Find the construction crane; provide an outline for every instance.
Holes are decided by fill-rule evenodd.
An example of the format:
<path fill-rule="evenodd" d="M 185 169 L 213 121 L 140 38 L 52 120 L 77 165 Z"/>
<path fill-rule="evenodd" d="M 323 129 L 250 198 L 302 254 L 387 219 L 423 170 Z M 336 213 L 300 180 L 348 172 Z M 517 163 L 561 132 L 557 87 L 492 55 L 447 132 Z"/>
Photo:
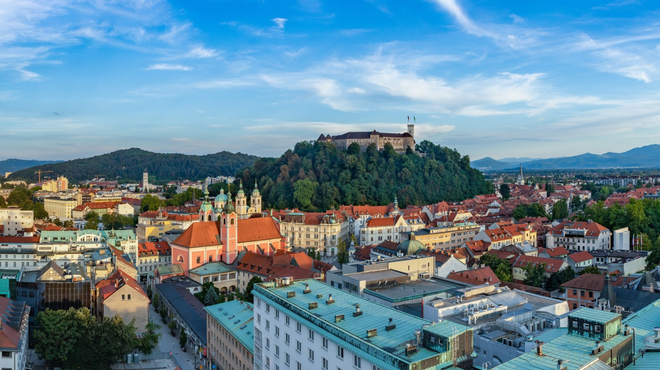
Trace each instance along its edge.
<path fill-rule="evenodd" d="M 39 181 L 37 182 L 41 183 L 41 174 L 44 173 L 50 173 L 55 171 L 47 171 L 39 170 L 34 173 L 39 175 Z"/>

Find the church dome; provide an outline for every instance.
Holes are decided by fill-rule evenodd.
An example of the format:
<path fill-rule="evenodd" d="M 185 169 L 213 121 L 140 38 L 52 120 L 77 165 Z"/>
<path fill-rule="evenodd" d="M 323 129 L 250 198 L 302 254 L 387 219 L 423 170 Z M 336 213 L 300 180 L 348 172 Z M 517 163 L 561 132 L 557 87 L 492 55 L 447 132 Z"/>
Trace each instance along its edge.
<path fill-rule="evenodd" d="M 425 249 L 425 247 L 421 242 L 417 241 L 415 235 L 411 231 L 410 239 L 403 242 L 397 247 L 397 252 L 400 252 L 407 256 L 414 255 L 421 250 Z"/>
<path fill-rule="evenodd" d="M 214 201 L 217 203 L 221 202 L 223 203 L 227 201 L 227 196 L 224 192 L 224 189 L 221 189 L 219 194 L 215 197 Z"/>
<path fill-rule="evenodd" d="M 224 211 L 227 215 L 228 214 L 235 212 L 235 208 L 231 199 L 231 194 L 229 194 L 227 201 L 226 205 L 225 203 Z"/>

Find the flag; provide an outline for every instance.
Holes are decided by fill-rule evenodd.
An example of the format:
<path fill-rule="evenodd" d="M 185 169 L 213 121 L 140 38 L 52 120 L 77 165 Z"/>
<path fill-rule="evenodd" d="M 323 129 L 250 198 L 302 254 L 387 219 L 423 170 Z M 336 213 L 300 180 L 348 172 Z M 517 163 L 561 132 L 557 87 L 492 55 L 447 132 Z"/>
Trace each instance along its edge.
<path fill-rule="evenodd" d="M 414 115 L 413 119 L 414 117 L 414 122 L 416 122 L 416 119 Z"/>
<path fill-rule="evenodd" d="M 407 119 L 409 123 L 409 116 L 407 116 Z"/>

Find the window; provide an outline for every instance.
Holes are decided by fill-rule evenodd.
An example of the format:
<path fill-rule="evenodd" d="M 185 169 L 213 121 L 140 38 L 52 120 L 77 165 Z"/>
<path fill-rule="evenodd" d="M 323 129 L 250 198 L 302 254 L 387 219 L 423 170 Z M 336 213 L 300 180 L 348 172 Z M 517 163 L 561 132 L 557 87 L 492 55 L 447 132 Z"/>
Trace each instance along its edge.
<path fill-rule="evenodd" d="M 296 348 L 297 352 L 301 352 L 302 348 L 302 346 L 300 341 L 296 341 Z"/>
<path fill-rule="evenodd" d="M 300 362 L 297 362 L 297 370 L 302 370 L 302 366 Z"/>
<path fill-rule="evenodd" d="M 573 328 L 576 329 L 578 328 L 578 321 L 576 320 L 575 319 L 572 323 Z M 575 309 L 575 305 L 574 303 L 574 307 Z"/>
<path fill-rule="evenodd" d="M 309 354 L 309 360 L 312 362 L 314 362 L 314 353 L 312 349 L 310 349 L 308 350 Z"/>
<path fill-rule="evenodd" d="M 122 300 L 125 300 L 125 294 L 122 294 Z"/>
<path fill-rule="evenodd" d="M 288 365 L 290 364 L 290 356 L 287 352 L 285 355 L 285 364 Z"/>
<path fill-rule="evenodd" d="M 266 312 L 269 313 L 270 311 L 270 305 L 268 304 L 267 303 L 265 309 L 266 307 Z"/>
<path fill-rule="evenodd" d="M 279 337 L 279 327 L 277 326 L 275 326 L 275 336 L 278 337 Z"/>
<path fill-rule="evenodd" d="M 361 368 L 361 358 L 356 355 L 354 355 L 354 366 L 357 368 Z"/>
<path fill-rule="evenodd" d="M 572 289 L 574 290 L 572 292 L 574 296 L 578 296 L 576 295 L 578 294 L 576 289 Z"/>
<path fill-rule="evenodd" d="M 270 368 L 270 358 L 268 357 L 266 357 L 266 361 L 265 366 L 266 368 Z"/>
<path fill-rule="evenodd" d="M 310 329 L 308 329 L 308 337 L 311 342 L 315 341 L 314 340 L 314 332 Z"/>
<path fill-rule="evenodd" d="M 201 263 L 201 257 L 197 257 L 196 261 L 198 264 Z"/>
<path fill-rule="evenodd" d="M 285 343 L 288 344 L 290 343 L 290 336 L 287 332 L 285 335 Z"/>
<path fill-rule="evenodd" d="M 588 323 L 584 323 L 583 325 L 583 329 L 586 330 L 590 330 L 590 324 Z"/>
<path fill-rule="evenodd" d="M 267 320 L 265 321 L 266 325 L 266 330 L 269 330 L 270 328 L 270 324 L 269 320 Z"/>
<path fill-rule="evenodd" d="M 322 345 L 324 349 L 327 349 L 328 347 L 328 339 L 324 337 L 322 339 Z"/>
<path fill-rule="evenodd" d="M 323 370 L 327 370 L 328 368 L 328 361 L 327 359 L 323 357 L 322 360 L 322 368 Z"/>
<path fill-rule="evenodd" d="M 270 342 L 269 338 L 265 338 L 265 348 L 268 349 L 270 348 Z"/>
<path fill-rule="evenodd" d="M 592 298 L 593 298 L 593 291 L 590 291 L 589 293 L 589 297 Z"/>
<path fill-rule="evenodd" d="M 278 345 L 275 345 L 275 356 L 279 358 L 279 352 L 280 354 L 279 347 Z"/>
<path fill-rule="evenodd" d="M 257 322 L 260 323 L 261 323 L 261 318 L 260 314 L 257 314 Z"/>
<path fill-rule="evenodd" d="M 131 300 L 131 294 L 128 294 L 127 297 L 128 300 Z"/>
<path fill-rule="evenodd" d="M 279 319 L 279 310 L 276 310 L 275 313 L 275 318 L 278 319 Z"/>
<path fill-rule="evenodd" d="M 11 357 L 11 352 L 7 351 L 2 351 L 2 356 L 3 358 L 10 357 Z"/>
<path fill-rule="evenodd" d="M 343 347 L 339 346 L 337 348 L 337 356 L 341 358 L 344 358 L 344 351 Z"/>
<path fill-rule="evenodd" d="M 290 317 L 288 316 L 287 315 L 285 319 L 285 323 L 288 327 L 290 324 Z"/>
<path fill-rule="evenodd" d="M 297 322 L 296 325 L 296 330 L 299 334 L 300 333 L 302 329 L 301 330 L 302 326 L 300 322 Z"/>

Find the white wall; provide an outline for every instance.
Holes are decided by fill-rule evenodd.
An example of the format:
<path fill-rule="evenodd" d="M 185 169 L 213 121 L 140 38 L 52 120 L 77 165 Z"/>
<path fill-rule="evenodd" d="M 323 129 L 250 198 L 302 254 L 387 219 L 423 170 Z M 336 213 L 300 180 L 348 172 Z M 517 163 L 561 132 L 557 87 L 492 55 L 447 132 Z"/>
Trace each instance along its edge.
<path fill-rule="evenodd" d="M 297 363 L 300 362 L 302 370 L 323 370 L 323 359 L 327 360 L 329 370 L 346 369 L 358 369 L 354 365 L 354 354 L 347 348 L 343 348 L 343 358 L 338 356 L 338 345 L 327 337 L 327 348 L 323 346 L 323 337 L 317 332 L 311 331 L 314 337 L 310 337 L 310 330 L 305 321 L 300 322 L 300 331 L 297 330 L 298 322 L 293 317 L 289 317 L 289 322 L 287 326 L 287 315 L 255 296 L 254 315 L 254 330 L 255 337 L 254 346 L 254 370 L 298 369 Z M 360 358 L 360 369 L 372 370 L 372 364 Z M 289 344 L 285 343 L 287 333 L 289 337 Z M 313 361 L 310 357 L 310 349 L 313 354 Z M 289 364 L 285 362 L 289 354 Z M 279 336 L 275 334 L 279 331 Z M 298 342 L 300 347 L 298 352 Z"/>

